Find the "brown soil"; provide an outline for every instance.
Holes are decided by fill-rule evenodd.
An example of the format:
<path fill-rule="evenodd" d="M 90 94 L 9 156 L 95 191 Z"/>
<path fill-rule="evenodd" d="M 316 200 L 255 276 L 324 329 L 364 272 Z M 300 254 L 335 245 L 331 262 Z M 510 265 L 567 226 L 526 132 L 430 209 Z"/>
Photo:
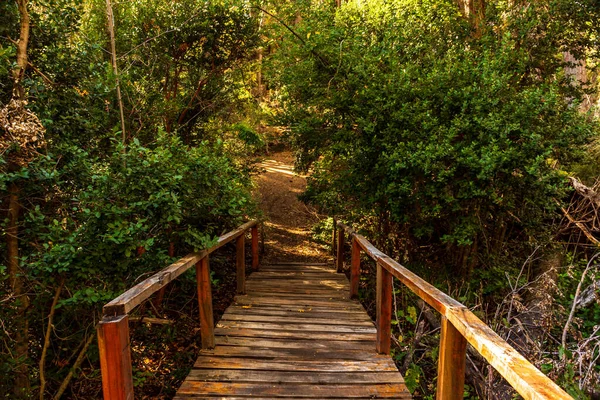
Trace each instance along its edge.
<path fill-rule="evenodd" d="M 311 240 L 311 227 L 322 218 L 314 209 L 299 201 L 298 197 L 304 190 L 306 186 L 306 177 L 293 172 L 293 154 L 285 150 L 269 154 L 259 165 L 262 171 L 260 175 L 256 177 L 257 185 L 255 195 L 265 216 L 264 229 L 264 247 L 263 264 L 299 262 L 315 263 L 332 262 L 332 257 L 326 246 L 320 245 Z"/>

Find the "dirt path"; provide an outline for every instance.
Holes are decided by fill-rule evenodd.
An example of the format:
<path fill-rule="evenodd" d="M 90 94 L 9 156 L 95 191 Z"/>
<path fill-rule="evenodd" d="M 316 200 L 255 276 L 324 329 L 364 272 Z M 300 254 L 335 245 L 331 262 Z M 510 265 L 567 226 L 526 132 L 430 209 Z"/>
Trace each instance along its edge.
<path fill-rule="evenodd" d="M 271 264 L 275 262 L 332 262 L 332 258 L 325 246 L 320 245 L 311 240 L 311 227 L 321 218 L 314 210 L 298 200 L 298 195 L 302 193 L 306 185 L 306 178 L 293 172 L 293 155 L 288 151 L 280 151 L 267 156 L 260 165 L 264 171 L 257 178 L 257 189 L 255 194 L 266 219 L 264 225 L 265 245 L 264 264 Z"/>

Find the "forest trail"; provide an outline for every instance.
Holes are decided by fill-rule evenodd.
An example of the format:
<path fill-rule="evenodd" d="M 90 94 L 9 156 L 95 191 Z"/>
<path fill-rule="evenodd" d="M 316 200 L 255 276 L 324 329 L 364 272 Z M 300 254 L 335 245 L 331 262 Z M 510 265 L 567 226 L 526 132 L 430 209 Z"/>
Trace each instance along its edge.
<path fill-rule="evenodd" d="M 325 247 L 311 240 L 311 228 L 320 218 L 316 211 L 300 201 L 298 197 L 304 190 L 306 186 L 306 177 L 294 172 L 293 163 L 293 154 L 289 151 L 285 150 L 271 153 L 259 164 L 262 173 L 256 177 L 257 185 L 255 196 L 266 219 L 263 225 L 265 252 L 262 259 L 262 264 L 270 264 L 274 262 L 323 263 L 333 263 L 332 258 Z"/>

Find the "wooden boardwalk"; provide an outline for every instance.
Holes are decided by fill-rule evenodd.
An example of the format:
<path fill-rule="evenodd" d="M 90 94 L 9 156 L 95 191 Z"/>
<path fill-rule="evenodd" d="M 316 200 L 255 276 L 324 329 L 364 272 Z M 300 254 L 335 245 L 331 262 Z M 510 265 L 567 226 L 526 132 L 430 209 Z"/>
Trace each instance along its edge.
<path fill-rule="evenodd" d="M 216 349 L 202 351 L 193 369 L 177 392 L 176 399 L 204 398 L 250 399 L 285 398 L 336 399 L 355 398 L 372 399 L 376 398 L 411 399 L 410 395 L 391 357 L 376 354 L 376 328 L 364 309 L 357 301 L 349 299 L 349 284 L 344 275 L 338 274 L 330 267 L 319 265 L 268 265 L 251 274 L 246 283 L 246 294 L 237 296 L 234 303 L 226 311 L 215 330 Z"/>

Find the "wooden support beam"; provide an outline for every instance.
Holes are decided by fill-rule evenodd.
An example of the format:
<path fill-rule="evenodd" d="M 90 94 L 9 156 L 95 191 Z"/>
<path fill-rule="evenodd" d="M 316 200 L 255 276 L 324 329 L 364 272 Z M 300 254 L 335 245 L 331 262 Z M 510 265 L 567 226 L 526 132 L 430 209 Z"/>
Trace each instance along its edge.
<path fill-rule="evenodd" d="M 337 227 L 335 218 L 334 217 L 333 222 L 332 239 L 331 244 L 331 248 L 332 254 L 335 258 L 336 254 L 336 233 Z"/>
<path fill-rule="evenodd" d="M 380 354 L 389 354 L 391 345 L 391 328 L 392 300 L 393 292 L 392 281 L 393 277 L 390 272 L 386 270 L 383 266 L 378 263 L 377 266 L 377 319 L 376 323 L 377 329 L 377 352 Z"/>
<path fill-rule="evenodd" d="M 237 294 L 245 294 L 245 236 L 241 234 L 236 240 L 236 256 Z"/>
<path fill-rule="evenodd" d="M 258 228 L 256 225 L 251 228 L 252 246 L 252 267 L 253 271 L 258 271 L 259 267 L 259 245 Z"/>
<path fill-rule="evenodd" d="M 441 323 L 441 330 L 438 369 L 437 391 L 436 400 L 463 400 L 467 341 L 445 316 L 442 316 Z"/>
<path fill-rule="evenodd" d="M 350 292 L 350 298 L 358 298 L 358 291 L 360 275 L 360 253 L 361 249 L 357 241 L 354 237 L 352 243 L 351 261 Z"/>
<path fill-rule="evenodd" d="M 97 325 L 98 341 L 102 379 L 103 392 L 104 400 L 134 400 L 132 370 L 129 337 L 128 315 L 106 317 Z"/>
<path fill-rule="evenodd" d="M 340 229 L 338 233 L 337 242 L 336 262 L 337 270 L 338 274 L 343 272 L 344 260 L 344 247 L 345 233 L 343 229 Z"/>
<path fill-rule="evenodd" d="M 211 282 L 210 278 L 209 259 L 207 255 L 196 264 L 197 289 L 200 314 L 200 321 L 202 349 L 211 349 L 215 347 L 214 324 Z"/>

